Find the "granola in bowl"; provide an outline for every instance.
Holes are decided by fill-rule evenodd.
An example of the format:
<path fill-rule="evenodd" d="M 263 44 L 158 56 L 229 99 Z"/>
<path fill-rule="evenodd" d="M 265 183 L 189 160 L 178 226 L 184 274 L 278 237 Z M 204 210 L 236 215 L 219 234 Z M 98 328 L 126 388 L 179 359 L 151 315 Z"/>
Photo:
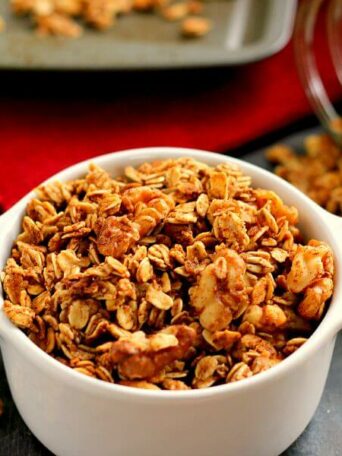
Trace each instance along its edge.
<path fill-rule="evenodd" d="M 56 360 L 85 375 L 127 386 L 150 389 L 183 390 L 208 387 L 248 378 L 272 367 L 298 349 L 312 333 L 321 319 L 333 289 L 334 266 L 332 252 L 326 243 L 312 239 L 305 243 L 297 225 L 298 215 L 296 208 L 287 206 L 273 191 L 252 187 L 251 178 L 242 173 L 235 164 L 223 164 L 213 167 L 189 158 L 180 158 L 145 163 L 137 168 L 126 167 L 123 176 L 113 178 L 104 170 L 95 165 L 90 165 L 88 174 L 83 178 L 65 183 L 50 182 L 37 188 L 37 198 L 29 202 L 22 226 L 3 273 L 3 283 L 5 295 L 4 310 L 13 323 L 23 330 L 33 342 Z"/>

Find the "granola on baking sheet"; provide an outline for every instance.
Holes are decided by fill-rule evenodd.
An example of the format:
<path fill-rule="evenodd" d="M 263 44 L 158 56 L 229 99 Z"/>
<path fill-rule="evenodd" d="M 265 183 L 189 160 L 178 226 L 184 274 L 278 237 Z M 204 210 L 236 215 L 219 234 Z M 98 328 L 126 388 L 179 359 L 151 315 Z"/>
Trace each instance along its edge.
<path fill-rule="evenodd" d="M 297 154 L 293 148 L 281 144 L 277 144 L 269 148 L 266 153 L 266 158 L 275 165 L 275 173 L 279 176 L 290 182 L 305 193 L 317 203 L 324 208 L 337 215 L 342 215 L 342 153 L 341 148 L 337 146 L 330 136 L 325 134 L 318 135 L 310 135 L 305 138 L 304 145 L 304 154 Z"/>
<path fill-rule="evenodd" d="M 12 12 L 18 16 L 28 15 L 34 22 L 37 34 L 42 36 L 51 35 L 63 36 L 71 38 L 77 38 L 84 32 L 83 24 L 98 30 L 106 30 L 114 26 L 119 17 L 130 14 L 134 12 L 153 13 L 168 21 L 176 21 L 185 20 L 180 26 L 179 33 L 186 36 L 196 38 L 207 34 L 211 28 L 211 24 L 208 19 L 198 16 L 204 10 L 203 0 L 188 0 L 176 2 L 169 0 L 10 0 Z"/>
<path fill-rule="evenodd" d="M 22 230 L 14 244 L 3 274 L 5 298 L 4 309 L 11 321 L 25 332 L 32 341 L 52 357 L 80 373 L 109 382 L 145 389 L 187 390 L 238 381 L 271 368 L 304 344 L 321 319 L 327 302 L 332 295 L 334 267 L 331 248 L 323 242 L 314 239 L 305 243 L 297 226 L 298 216 L 296 208 L 287 206 L 273 191 L 253 187 L 249 176 L 244 175 L 235 164 L 225 163 L 212 167 L 187 157 L 145 163 L 136 168 L 127 165 L 122 176 L 114 178 L 93 163 L 85 177 L 69 182 L 48 182 L 37 189 L 37 198 L 30 201 L 22 222 Z"/>

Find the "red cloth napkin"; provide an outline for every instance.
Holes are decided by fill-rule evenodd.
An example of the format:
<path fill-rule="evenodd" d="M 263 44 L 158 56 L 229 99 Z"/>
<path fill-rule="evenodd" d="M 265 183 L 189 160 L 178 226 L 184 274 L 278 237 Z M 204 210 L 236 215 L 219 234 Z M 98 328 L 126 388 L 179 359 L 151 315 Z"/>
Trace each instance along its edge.
<path fill-rule="evenodd" d="M 0 195 L 4 208 L 8 208 L 25 193 L 55 172 L 78 161 L 107 152 L 136 147 L 159 145 L 181 146 L 206 149 L 216 151 L 226 151 L 295 121 L 310 113 L 311 109 L 302 90 L 295 68 L 292 43 L 276 55 L 263 61 L 237 68 L 222 68 L 214 71 L 221 77 L 194 84 L 194 88 L 178 91 L 173 87 L 174 73 L 170 73 L 169 82 L 165 85 L 165 76 L 162 80 L 165 87 L 156 87 L 156 94 L 147 94 L 139 90 L 140 74 L 136 74 L 134 93 L 128 90 L 112 100 L 40 100 L 7 100 L 0 103 Z M 335 100 L 342 92 L 335 77 L 322 35 L 317 44 L 317 52 L 326 84 L 330 94 Z M 206 73 L 194 72 L 194 78 L 205 77 Z M 47 84 L 50 77 L 46 74 Z M 80 73 L 80 83 L 83 77 Z"/>

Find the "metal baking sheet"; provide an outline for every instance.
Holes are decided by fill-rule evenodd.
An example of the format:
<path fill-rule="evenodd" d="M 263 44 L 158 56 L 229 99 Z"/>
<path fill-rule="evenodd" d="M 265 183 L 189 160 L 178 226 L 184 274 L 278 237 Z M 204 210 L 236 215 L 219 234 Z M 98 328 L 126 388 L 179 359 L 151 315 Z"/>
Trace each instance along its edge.
<path fill-rule="evenodd" d="M 0 15 L 6 20 L 6 30 L 0 34 L 0 68 L 13 69 L 33 69 L 90 70 L 111 69 L 116 70 L 177 68 L 240 64 L 258 60 L 276 52 L 286 45 L 291 35 L 297 0 L 208 0 L 205 5 L 205 16 L 212 20 L 214 25 L 213 30 L 207 36 L 193 40 L 181 38 L 179 34 L 180 23 L 168 22 L 155 15 L 134 13 L 119 19 L 113 28 L 101 33 L 87 28 L 82 37 L 75 39 L 59 37 L 39 37 L 34 34 L 29 18 L 16 17 L 11 13 L 8 0 L 0 0 Z"/>

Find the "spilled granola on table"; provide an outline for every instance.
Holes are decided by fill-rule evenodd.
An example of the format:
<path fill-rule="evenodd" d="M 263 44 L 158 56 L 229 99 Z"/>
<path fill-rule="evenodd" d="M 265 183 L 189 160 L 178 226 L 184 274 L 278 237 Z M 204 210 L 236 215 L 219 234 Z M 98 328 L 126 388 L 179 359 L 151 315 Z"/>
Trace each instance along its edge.
<path fill-rule="evenodd" d="M 304 243 L 297 225 L 297 210 L 284 204 L 274 192 L 252 187 L 250 177 L 243 175 L 236 165 L 227 163 L 212 167 L 189 158 L 179 158 L 145 163 L 137 168 L 126 167 L 123 176 L 114 178 L 96 165 L 90 165 L 88 174 L 83 178 L 66 183 L 51 182 L 38 188 L 37 197 L 28 204 L 21 231 L 14 245 L 3 275 L 5 298 L 4 310 L 12 322 L 24 331 L 33 342 L 57 360 L 78 372 L 106 381 L 139 388 L 177 390 L 208 387 L 240 380 L 271 368 L 300 347 L 315 329 L 333 292 L 333 258 L 330 246 L 317 240 Z"/>
<path fill-rule="evenodd" d="M 287 145 L 277 144 L 269 148 L 266 152 L 266 158 L 275 165 L 275 173 L 294 185 L 306 194 L 322 207 L 337 215 L 342 215 L 342 149 L 336 145 L 329 135 L 323 134 L 318 135 L 310 135 L 305 138 L 304 145 L 304 154 L 297 154 L 295 150 Z"/>

